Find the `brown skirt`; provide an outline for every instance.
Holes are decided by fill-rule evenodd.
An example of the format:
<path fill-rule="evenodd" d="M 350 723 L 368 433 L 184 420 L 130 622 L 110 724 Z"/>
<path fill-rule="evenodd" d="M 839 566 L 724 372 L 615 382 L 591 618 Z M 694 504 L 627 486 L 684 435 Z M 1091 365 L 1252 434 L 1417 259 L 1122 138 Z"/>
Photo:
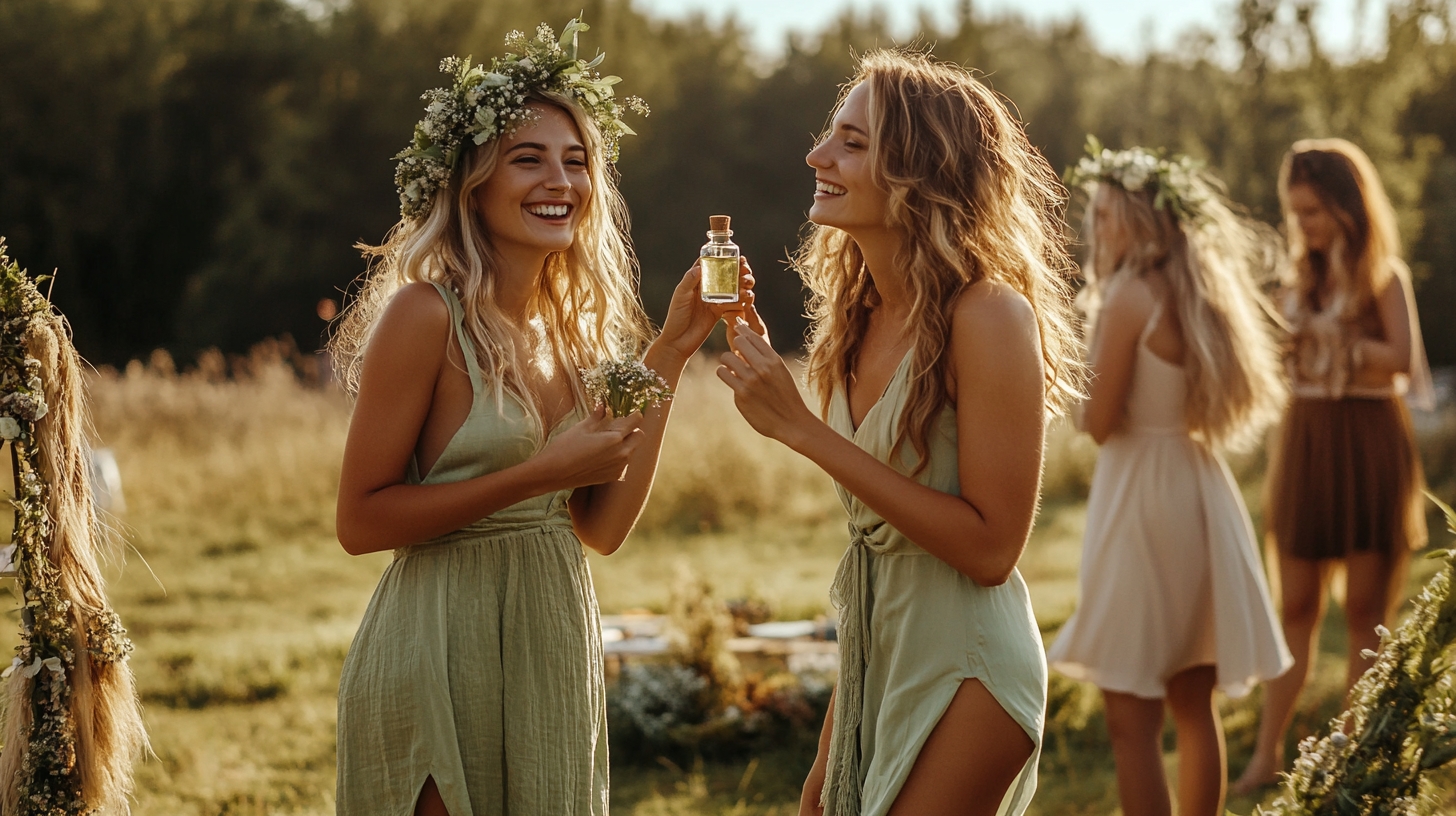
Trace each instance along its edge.
<path fill-rule="evenodd" d="M 1404 548 L 1419 549 L 1428 541 L 1423 499 L 1424 478 L 1408 411 L 1401 399 L 1294 399 L 1289 406 L 1272 457 L 1265 489 L 1266 528 L 1284 554 L 1311 560 L 1338 558 L 1361 552 L 1392 553 Z"/>

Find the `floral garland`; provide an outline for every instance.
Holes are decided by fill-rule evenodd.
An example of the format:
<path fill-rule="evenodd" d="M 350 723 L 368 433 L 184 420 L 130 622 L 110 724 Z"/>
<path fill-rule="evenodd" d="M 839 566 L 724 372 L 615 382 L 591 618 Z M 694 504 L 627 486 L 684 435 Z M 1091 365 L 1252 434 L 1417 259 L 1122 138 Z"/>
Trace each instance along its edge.
<path fill-rule="evenodd" d="M 578 19 L 571 19 L 558 40 L 550 26 L 541 23 L 532 41 L 518 30 L 506 36 L 506 47 L 520 50 L 492 59 L 489 69 L 454 56 L 441 60 L 440 71 L 453 76 L 451 87 L 428 90 L 421 98 L 428 103 L 425 117 L 415 126 L 413 143 L 394 157 L 398 162 L 395 178 L 404 219 L 414 219 L 428 213 L 435 194 L 446 186 L 465 148 L 507 134 L 531 119 L 527 104 L 532 93 L 551 92 L 572 98 L 598 123 L 608 161 L 616 161 L 621 136 L 636 134 L 624 121 L 612 87 L 621 81 L 617 76 L 602 76 L 594 70 L 606 55 L 599 54 L 589 62 L 578 58 L 577 34 L 590 28 Z M 639 97 L 626 97 L 624 106 L 644 116 L 650 111 Z"/>
<path fill-rule="evenodd" d="M 1087 155 L 1066 172 L 1065 183 L 1070 187 L 1089 188 L 1099 183 L 1114 183 L 1130 192 L 1154 191 L 1153 209 L 1166 209 L 1177 218 L 1184 221 L 1198 219 L 1203 206 L 1213 195 L 1202 175 L 1202 164 L 1189 157 L 1180 155 L 1170 159 L 1161 154 L 1139 147 L 1118 151 L 1105 148 L 1095 136 L 1088 135 L 1086 146 Z"/>
<path fill-rule="evenodd" d="M 61 572 L 48 556 L 54 529 L 48 510 L 49 489 L 42 475 L 36 423 L 48 414 L 40 361 L 29 354 L 24 339 L 34 324 L 51 310 L 51 305 L 39 292 L 35 283 L 6 255 L 4 241 L 0 238 L 0 414 L 0 437 L 9 443 L 15 472 L 13 566 L 24 600 L 22 637 L 12 664 L 0 676 L 9 677 L 17 671 L 31 681 L 30 732 L 18 782 L 21 816 L 76 816 L 93 812 L 84 800 L 77 765 L 76 727 L 71 714 L 69 674 L 77 665 L 71 604 L 60 588 Z M 105 610 L 87 619 L 84 635 L 90 659 L 100 662 L 123 661 L 133 647 L 114 612 Z"/>

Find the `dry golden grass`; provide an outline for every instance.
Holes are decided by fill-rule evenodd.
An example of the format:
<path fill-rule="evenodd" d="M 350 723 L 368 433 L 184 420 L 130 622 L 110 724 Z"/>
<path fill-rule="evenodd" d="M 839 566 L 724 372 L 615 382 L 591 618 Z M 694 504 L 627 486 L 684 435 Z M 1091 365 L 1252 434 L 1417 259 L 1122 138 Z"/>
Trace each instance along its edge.
<path fill-rule="evenodd" d="M 356 558 L 345 555 L 333 536 L 335 490 L 350 406 L 342 394 L 301 384 L 287 350 L 275 344 L 228 365 L 217 355 L 204 356 L 197 370 L 178 374 L 164 355 L 92 378 L 90 395 L 99 441 L 114 450 L 124 477 L 128 511 L 121 521 L 129 552 L 112 569 L 111 594 L 137 645 L 134 661 L 156 755 L 139 768 L 136 814 L 333 813 L 335 688 L 341 662 L 388 554 Z M 843 516 L 829 481 L 805 460 L 748 430 L 708 364 L 696 364 L 682 383 L 657 483 L 640 528 L 618 555 L 591 561 L 603 610 L 665 606 L 678 561 L 713 579 L 721 597 L 755 594 L 785 618 L 824 612 L 829 581 L 845 541 Z M 765 757 L 762 764 L 698 768 L 620 769 L 614 776 L 614 807 L 619 814 L 792 814 L 803 756 Z M 1086 439 L 1057 427 L 1049 440 L 1046 507 L 1022 565 L 1040 617 L 1049 628 L 1065 618 L 1075 602 L 1083 496 L 1095 450 Z M 1046 760 L 1038 813 L 1109 813 L 1110 766 L 1095 717 L 1087 752 Z M 1337 695 L 1341 635 L 1337 616 L 1327 629 L 1316 695 Z M 1230 709 L 1231 740 L 1250 733 L 1248 707 Z"/>

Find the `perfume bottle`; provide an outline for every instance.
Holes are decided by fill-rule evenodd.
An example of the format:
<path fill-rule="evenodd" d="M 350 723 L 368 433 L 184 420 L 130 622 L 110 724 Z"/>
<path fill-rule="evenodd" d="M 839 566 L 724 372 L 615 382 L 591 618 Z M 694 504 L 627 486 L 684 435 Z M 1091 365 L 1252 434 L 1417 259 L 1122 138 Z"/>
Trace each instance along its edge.
<path fill-rule="evenodd" d="M 717 303 L 730 303 L 739 301 L 739 267 L 740 249 L 731 239 L 730 216 L 724 215 L 710 216 L 710 229 L 707 234 L 709 240 L 700 250 L 701 268 L 700 294 L 703 301 Z"/>

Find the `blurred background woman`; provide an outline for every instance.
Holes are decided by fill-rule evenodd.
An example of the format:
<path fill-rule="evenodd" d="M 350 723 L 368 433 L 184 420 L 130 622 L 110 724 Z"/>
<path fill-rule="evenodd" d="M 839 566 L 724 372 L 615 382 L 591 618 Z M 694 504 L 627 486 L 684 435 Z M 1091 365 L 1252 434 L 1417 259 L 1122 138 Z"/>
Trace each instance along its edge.
<path fill-rule="evenodd" d="M 1178 750 L 1178 813 L 1182 816 L 1221 816 L 1225 810 L 1226 754 L 1214 690 L 1241 697 L 1256 684 L 1286 671 L 1292 662 L 1274 615 L 1248 512 L 1220 450 L 1249 446 L 1277 415 L 1287 394 L 1267 313 L 1271 308 L 1257 286 L 1261 271 L 1272 271 L 1276 236 L 1232 212 L 1209 180 L 1186 159 L 1167 160 L 1140 148 L 1115 153 L 1094 147 L 1079 165 L 1074 179 L 1092 190 L 1084 232 L 1090 243 L 1083 299 L 1092 337 L 1090 398 L 1082 404 L 1084 427 L 1101 446 L 1089 495 L 1077 609 L 1048 653 L 1057 671 L 1102 688 L 1124 816 L 1162 816 L 1173 811 L 1163 769 L 1162 742 L 1165 703 L 1174 717 Z"/>
<path fill-rule="evenodd" d="M 1350 686 L 1371 663 L 1360 652 L 1380 648 L 1376 627 L 1389 624 L 1400 601 L 1410 552 L 1426 544 L 1427 533 L 1422 504 L 1423 476 L 1404 396 L 1427 408 L 1433 396 L 1407 267 L 1401 260 L 1394 211 L 1370 160 L 1357 146 L 1340 138 L 1298 141 L 1283 162 L 1278 185 L 1293 263 L 1280 304 L 1293 332 L 1285 360 L 1294 393 L 1271 457 L 1265 500 L 1266 529 L 1277 555 L 1284 634 L 1295 659 L 1294 669 L 1268 686 L 1255 753 L 1234 789 L 1244 793 L 1275 782 L 1284 762 L 1285 737 L 1299 693 L 1305 683 L 1331 577 L 1337 567 L 1344 566 L 1348 653 L 1347 682 Z"/>

